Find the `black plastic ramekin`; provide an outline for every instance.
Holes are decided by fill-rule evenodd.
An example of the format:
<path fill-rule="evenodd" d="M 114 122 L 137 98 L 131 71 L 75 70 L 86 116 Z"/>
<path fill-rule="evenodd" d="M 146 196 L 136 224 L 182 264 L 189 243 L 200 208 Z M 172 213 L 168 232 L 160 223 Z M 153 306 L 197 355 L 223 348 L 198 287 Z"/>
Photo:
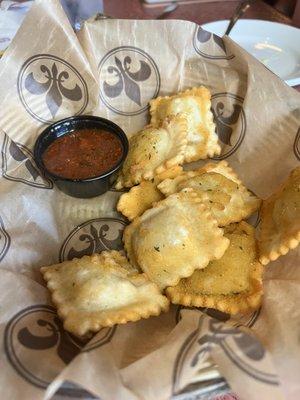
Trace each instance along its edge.
<path fill-rule="evenodd" d="M 93 116 L 86 116 L 82 115 L 67 118 L 56 122 L 47 127 L 39 136 L 35 144 L 34 151 L 35 162 L 42 172 L 53 181 L 60 190 L 70 196 L 81 198 L 91 198 L 102 194 L 109 190 L 116 179 L 117 173 L 120 169 L 128 153 L 128 140 L 123 130 L 116 124 L 104 118 Z M 43 154 L 51 143 L 61 137 L 72 133 L 73 131 L 83 129 L 83 128 L 102 129 L 112 133 L 120 139 L 123 149 L 122 157 L 114 167 L 103 174 L 92 178 L 84 179 L 69 179 L 58 176 L 48 171 L 43 162 Z"/>

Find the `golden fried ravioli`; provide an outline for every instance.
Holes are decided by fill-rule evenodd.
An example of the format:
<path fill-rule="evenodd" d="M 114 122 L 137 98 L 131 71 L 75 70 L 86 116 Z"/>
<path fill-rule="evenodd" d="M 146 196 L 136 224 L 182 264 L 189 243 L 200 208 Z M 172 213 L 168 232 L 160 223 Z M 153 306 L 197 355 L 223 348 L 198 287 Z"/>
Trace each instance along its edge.
<path fill-rule="evenodd" d="M 258 258 L 255 239 L 255 229 L 244 221 L 237 224 L 229 225 L 225 227 L 225 235 L 230 241 L 230 245 L 220 260 L 211 261 L 205 269 L 195 271 L 189 278 L 183 279 L 174 287 L 167 288 L 166 292 L 172 303 L 190 306 L 214 308 L 226 313 L 233 314 L 240 312 L 246 312 L 259 306 L 261 302 L 262 290 L 262 265 L 258 262 Z"/>
<path fill-rule="evenodd" d="M 118 202 L 117 206 L 117 210 L 125 216 L 131 221 L 138 216 L 148 209 L 151 208 L 153 203 L 161 200 L 165 197 L 162 193 L 157 187 L 157 184 L 164 180 L 168 178 L 173 178 L 182 173 L 183 170 L 181 166 L 176 166 L 172 168 L 163 172 L 150 181 L 143 181 L 138 185 L 133 187 L 126 193 L 122 194 Z"/>
<path fill-rule="evenodd" d="M 133 136 L 129 140 L 129 150 L 128 154 L 116 183 L 116 188 L 120 189 L 124 187 L 131 187 L 139 183 L 143 180 L 151 180 L 157 175 L 165 171 L 183 163 L 187 140 L 187 121 L 185 116 L 171 116 L 164 120 L 160 127 L 156 127 L 149 125 L 145 127 L 142 131 Z"/>
<path fill-rule="evenodd" d="M 104 252 L 81 258 L 42 268 L 41 271 L 49 289 L 52 293 L 52 301 L 57 307 L 58 314 L 64 321 L 64 328 L 75 335 L 81 336 L 91 332 L 97 332 L 103 327 L 134 321 L 156 315 L 168 310 L 169 302 L 166 297 L 161 294 L 157 286 L 149 280 L 145 274 L 137 273 L 136 269 L 130 265 L 125 256 L 116 251 Z"/>
<path fill-rule="evenodd" d="M 140 217 L 138 217 L 125 229 L 123 237 L 127 254 L 132 264 L 142 269 L 148 276 L 150 280 L 154 282 L 162 289 L 168 286 L 176 285 L 181 278 L 190 276 L 195 270 L 206 267 L 210 260 L 221 258 L 229 244 L 229 240 L 223 237 L 223 230 L 218 227 L 210 212 L 191 188 L 173 195 L 155 204 Z"/>
<path fill-rule="evenodd" d="M 188 123 L 187 130 L 188 134 L 187 138 L 188 142 L 185 152 L 185 162 L 196 161 L 200 159 L 205 159 L 220 154 L 221 148 L 218 142 L 218 137 L 215 131 L 215 125 L 213 121 L 213 115 L 211 111 L 211 95 L 209 90 L 202 86 L 190 89 L 172 96 L 159 97 L 150 101 L 151 124 L 158 127 L 166 117 L 183 113 L 187 116 Z"/>
<path fill-rule="evenodd" d="M 185 171 L 173 179 L 166 179 L 158 185 L 158 189 L 166 196 L 182 190 L 185 188 L 193 188 L 207 205 L 218 222 L 219 226 L 224 226 L 234 222 L 238 222 L 248 217 L 252 214 L 259 208 L 261 201 L 255 195 L 248 191 L 230 167 L 226 161 L 222 161 L 216 164 L 210 163 L 203 167 L 195 171 Z"/>
<path fill-rule="evenodd" d="M 300 241 L 300 166 L 293 170 L 288 178 L 277 192 L 263 202 L 261 218 L 261 229 L 259 241 L 260 253 L 260 262 L 265 265 L 283 255 L 289 252 L 289 250 L 297 247 Z"/>
<path fill-rule="evenodd" d="M 152 203 L 162 200 L 164 197 L 162 193 L 158 190 L 156 185 L 153 181 L 142 181 L 139 185 L 132 187 L 128 193 L 122 194 L 118 202 L 117 206 L 117 210 L 125 216 L 131 221 L 138 216 L 142 214 L 146 210 L 152 207 Z"/>

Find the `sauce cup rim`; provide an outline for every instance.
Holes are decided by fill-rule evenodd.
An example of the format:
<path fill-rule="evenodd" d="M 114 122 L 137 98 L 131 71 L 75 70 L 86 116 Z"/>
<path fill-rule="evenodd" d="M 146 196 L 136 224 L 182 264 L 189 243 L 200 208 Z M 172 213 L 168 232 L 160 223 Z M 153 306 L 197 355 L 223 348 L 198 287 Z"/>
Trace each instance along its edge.
<path fill-rule="evenodd" d="M 111 175 L 120 169 L 127 156 L 129 147 L 128 139 L 125 133 L 122 128 L 110 120 L 101 117 L 89 115 L 81 115 L 79 116 L 73 116 L 69 117 L 56 121 L 48 126 L 41 132 L 36 140 L 34 147 L 34 159 L 38 167 L 53 180 L 56 180 L 82 183 L 87 182 L 91 182 L 99 180 L 107 177 Z M 42 159 L 42 156 L 46 150 L 46 149 L 42 152 L 40 148 L 41 143 L 50 131 L 58 125 L 63 124 L 67 122 L 78 121 L 84 121 L 88 121 L 102 123 L 104 129 L 116 135 L 120 140 L 122 147 L 123 151 L 122 155 L 120 159 L 114 167 L 100 175 L 95 176 L 90 178 L 80 179 L 72 179 L 63 177 L 50 172 L 45 166 Z M 66 132 L 60 136 L 61 137 L 65 135 L 69 134 L 77 128 Z M 60 137 L 57 137 L 50 143 L 52 143 Z M 50 147 L 48 145 L 46 148 Z"/>

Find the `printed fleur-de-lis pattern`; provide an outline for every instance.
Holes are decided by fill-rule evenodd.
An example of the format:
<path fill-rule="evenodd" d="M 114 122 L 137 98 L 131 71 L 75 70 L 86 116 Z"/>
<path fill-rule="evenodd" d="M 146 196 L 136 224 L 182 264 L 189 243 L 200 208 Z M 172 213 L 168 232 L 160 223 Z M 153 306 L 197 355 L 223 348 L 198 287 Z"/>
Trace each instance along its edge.
<path fill-rule="evenodd" d="M 74 66 L 59 57 L 47 54 L 41 54 L 30 58 L 23 64 L 18 76 L 18 92 L 20 100 L 27 112 L 34 118 L 42 122 L 50 123 L 56 118 L 69 116 L 65 113 L 71 113 L 71 115 L 77 115 L 83 113 L 87 106 L 88 102 L 88 92 L 86 83 L 82 76 Z"/>
<path fill-rule="evenodd" d="M 224 53 L 226 53 L 226 50 L 225 45 L 222 39 L 218 36 L 205 30 L 200 27 L 199 27 L 197 31 L 197 38 L 200 43 L 205 43 L 207 42 L 212 38 L 215 43 L 219 46 Z"/>
<path fill-rule="evenodd" d="M 295 138 L 294 147 L 294 153 L 298 160 L 300 161 L 300 126 L 299 128 Z"/>
<path fill-rule="evenodd" d="M 244 99 L 231 93 L 217 93 L 212 96 L 212 110 L 217 133 L 222 147 L 222 151 L 220 156 L 216 157 L 216 159 L 223 159 L 228 157 L 234 153 L 239 148 L 243 141 L 246 130 L 246 119 L 243 107 L 243 103 Z"/>
<path fill-rule="evenodd" d="M 46 319 L 40 318 L 36 320 L 36 323 L 42 332 L 49 333 L 46 335 L 41 335 L 34 334 L 28 326 L 20 329 L 17 334 L 17 338 L 20 344 L 29 349 L 36 350 L 47 350 L 57 345 L 57 349 L 56 351 L 59 358 L 67 365 L 80 351 L 80 349 L 84 344 L 84 342 L 81 343 L 76 337 L 71 342 L 70 336 L 63 328 L 61 320 L 55 316 L 51 322 Z"/>
<path fill-rule="evenodd" d="M 35 163 L 32 151 L 28 149 L 25 145 L 16 142 L 10 139 L 8 135 L 4 134 L 2 148 L 2 177 L 8 180 L 22 183 L 40 189 L 53 189 L 53 183 L 47 178 L 42 175 Z"/>
<path fill-rule="evenodd" d="M 224 115 L 225 104 L 221 101 L 217 103 L 215 109 L 213 109 L 213 113 L 214 117 L 217 127 L 217 131 L 219 139 L 223 144 L 227 145 L 232 146 L 231 138 L 233 131 L 233 126 L 237 123 L 242 107 L 238 104 L 233 104 L 232 109 L 233 109 L 231 114 L 227 116 Z"/>
<path fill-rule="evenodd" d="M 205 30 L 199 26 L 198 26 L 195 31 L 193 43 L 195 51 L 201 56 L 208 59 L 217 60 L 229 60 L 235 57 L 234 55 L 228 53 L 225 45 L 223 39 L 216 35 Z"/>
<path fill-rule="evenodd" d="M 103 86 L 104 93 L 110 98 L 116 97 L 122 94 L 123 90 L 127 97 L 141 107 L 141 91 L 138 82 L 142 82 L 147 80 L 151 75 L 151 69 L 149 65 L 143 60 L 139 60 L 140 65 L 140 69 L 135 72 L 130 72 L 130 67 L 132 60 L 130 56 L 126 56 L 122 61 L 115 55 L 114 61 L 116 65 L 110 65 L 107 70 L 109 74 L 114 74 L 118 79 L 116 83 L 111 85 L 106 81 L 104 81 Z"/>
<path fill-rule="evenodd" d="M 46 80 L 45 82 L 39 82 L 35 77 L 33 72 L 31 72 L 26 76 L 24 85 L 27 90 L 31 93 L 35 95 L 39 95 L 46 94 L 45 100 L 48 108 L 51 113 L 52 117 L 55 117 L 59 108 L 60 108 L 64 96 L 67 100 L 77 101 L 81 100 L 83 95 L 82 90 L 77 83 L 71 90 L 64 86 L 64 82 L 69 80 L 69 73 L 65 70 L 58 72 L 57 64 L 54 61 L 50 70 L 46 65 L 42 64 L 40 67 L 40 70 L 43 74 Z"/>
<path fill-rule="evenodd" d="M 212 318 L 209 322 L 209 333 L 199 338 L 198 343 L 200 346 L 199 350 L 197 351 L 191 361 L 191 366 L 195 366 L 198 362 L 201 357 L 201 354 L 208 351 L 209 347 L 216 344 L 222 347 L 225 345 L 224 341 L 228 339 L 228 334 L 232 338 L 236 345 L 243 353 L 247 357 L 252 360 L 260 360 L 265 356 L 265 351 L 261 344 L 255 339 L 251 336 L 246 334 L 239 330 L 235 328 L 227 327 L 221 322 Z"/>
<path fill-rule="evenodd" d="M 122 239 L 123 231 L 126 225 L 124 221 L 116 218 L 100 218 L 87 221 L 73 229 L 66 238 L 61 248 L 59 257 L 60 261 L 69 260 L 75 258 L 79 258 L 85 255 L 90 255 L 94 253 L 98 253 L 105 250 L 121 250 L 123 246 L 122 243 Z"/>
<path fill-rule="evenodd" d="M 26 307 L 11 318 L 5 329 L 4 336 L 4 348 L 7 358 L 11 365 L 22 378 L 34 386 L 45 389 L 62 369 L 69 363 L 81 352 L 88 352 L 109 343 L 115 332 L 116 328 L 102 328 L 93 339 L 89 338 L 80 339 L 70 334 L 64 330 L 62 322 L 57 316 L 54 307 L 42 304 Z M 69 395 L 76 396 L 80 396 L 83 392 L 77 388 L 67 389 L 65 386 L 59 389 L 58 393 L 63 395 L 69 392 Z M 49 360 L 52 360 L 53 368 L 49 368 Z"/>
<path fill-rule="evenodd" d="M 173 393 L 176 394 L 180 393 L 181 383 L 181 379 L 185 374 L 189 370 L 197 371 L 197 369 L 206 358 L 210 351 L 216 348 L 226 356 L 234 366 L 239 369 L 250 378 L 268 385 L 276 386 L 279 384 L 277 376 L 265 370 L 266 367 L 264 361 L 266 355 L 266 351 L 257 339 L 241 330 L 229 325 L 224 324 L 231 316 L 214 310 L 206 309 L 201 310 L 214 317 L 206 321 L 204 315 L 199 312 L 198 321 L 198 326 L 185 340 L 178 352 L 173 373 Z M 245 326 L 251 328 L 255 323 L 260 314 L 260 310 L 256 310 L 245 323 Z M 224 388 L 228 388 L 224 379 L 216 379 L 216 383 L 223 384 Z M 211 385 L 208 385 L 207 390 L 214 386 L 214 380 L 212 380 Z M 202 328 L 206 333 L 201 335 Z M 204 324 L 208 326 L 204 330 Z"/>
<path fill-rule="evenodd" d="M 103 103 L 112 111 L 118 114 L 125 115 L 136 115 L 146 111 L 148 107 L 149 100 L 157 96 L 160 88 L 160 76 L 158 68 L 153 58 L 143 50 L 130 46 L 123 46 L 110 50 L 102 59 L 99 64 L 100 97 Z M 124 95 L 126 100 L 124 102 Z"/>
<path fill-rule="evenodd" d="M 11 240 L 10 236 L 5 227 L 3 220 L 0 215 L 0 264 L 6 255 L 8 251 L 10 246 Z"/>

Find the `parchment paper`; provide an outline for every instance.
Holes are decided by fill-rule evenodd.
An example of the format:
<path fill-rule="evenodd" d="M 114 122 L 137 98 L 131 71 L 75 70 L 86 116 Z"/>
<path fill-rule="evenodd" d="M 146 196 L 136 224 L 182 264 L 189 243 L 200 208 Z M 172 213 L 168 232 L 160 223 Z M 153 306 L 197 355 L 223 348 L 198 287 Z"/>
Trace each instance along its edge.
<path fill-rule="evenodd" d="M 122 232 L 126 222 L 115 210 L 115 204 L 121 193 L 113 190 L 98 198 L 86 200 L 74 199 L 61 193 L 37 171 L 31 152 L 38 134 L 51 122 L 75 114 L 91 114 L 106 117 L 121 125 L 129 136 L 149 121 L 147 103 L 153 96 L 170 94 L 193 86 L 205 85 L 213 91 L 212 106 L 223 151 L 221 157 L 228 160 L 251 190 L 261 197 L 267 197 L 299 162 L 300 96 L 228 38 L 221 39 L 202 30 L 195 24 L 185 21 L 89 20 L 76 38 L 58 0 L 36 1 L 0 63 L 0 137 L 2 174 L 0 186 L 0 334 L 2 343 L 0 385 L 2 394 L 9 399 L 49 399 L 57 391 L 58 398 L 95 396 L 105 400 L 198 398 L 230 388 L 242 399 L 299 399 L 300 395 L 300 335 L 300 284 L 299 251 L 295 250 L 266 268 L 264 302 L 261 310 L 246 316 L 241 320 L 229 320 L 226 315 L 210 310 L 192 310 L 173 307 L 170 312 L 155 318 L 112 328 L 104 328 L 90 341 L 81 341 L 65 332 L 57 318 L 39 271 L 39 267 L 106 249 L 120 249 Z M 260 215 L 254 215 L 252 222 L 258 224 Z"/>

